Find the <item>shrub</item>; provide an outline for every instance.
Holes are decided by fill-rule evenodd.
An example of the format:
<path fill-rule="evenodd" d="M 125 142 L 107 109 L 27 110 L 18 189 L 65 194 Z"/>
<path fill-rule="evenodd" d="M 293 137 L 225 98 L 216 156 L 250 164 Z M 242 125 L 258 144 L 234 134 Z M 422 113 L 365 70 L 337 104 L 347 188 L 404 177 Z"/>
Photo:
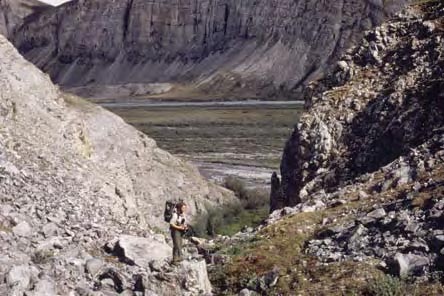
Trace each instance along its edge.
<path fill-rule="evenodd" d="M 258 226 L 268 214 L 268 193 L 264 190 L 247 188 L 244 182 L 234 177 L 229 177 L 225 179 L 225 187 L 233 191 L 240 201 L 224 205 L 217 207 L 209 208 L 207 212 L 196 219 L 193 228 L 198 236 L 213 236 L 217 234 L 230 235 L 237 233 L 245 226 Z"/>
<path fill-rule="evenodd" d="M 370 281 L 367 287 L 366 291 L 368 295 L 377 296 L 399 296 L 408 295 L 405 282 L 404 282 L 398 278 L 388 275 L 381 275 Z"/>
<path fill-rule="evenodd" d="M 258 189 L 249 189 L 242 180 L 232 176 L 230 176 L 225 179 L 224 183 L 224 187 L 233 191 L 243 205 L 244 209 L 251 210 L 260 209 L 268 206 L 269 202 L 269 197 L 268 193 L 264 190 Z"/>

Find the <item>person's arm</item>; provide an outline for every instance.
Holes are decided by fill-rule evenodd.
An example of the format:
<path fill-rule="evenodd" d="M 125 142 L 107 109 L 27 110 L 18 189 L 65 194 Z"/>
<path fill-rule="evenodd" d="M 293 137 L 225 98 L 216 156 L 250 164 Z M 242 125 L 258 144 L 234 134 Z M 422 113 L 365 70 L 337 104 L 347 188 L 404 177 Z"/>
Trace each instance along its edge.
<path fill-rule="evenodd" d="M 170 221 L 170 226 L 175 229 L 180 231 L 184 231 L 186 230 L 186 226 L 184 225 L 178 225 L 176 224 L 178 219 L 178 215 L 175 213 L 174 213 L 171 220 Z"/>

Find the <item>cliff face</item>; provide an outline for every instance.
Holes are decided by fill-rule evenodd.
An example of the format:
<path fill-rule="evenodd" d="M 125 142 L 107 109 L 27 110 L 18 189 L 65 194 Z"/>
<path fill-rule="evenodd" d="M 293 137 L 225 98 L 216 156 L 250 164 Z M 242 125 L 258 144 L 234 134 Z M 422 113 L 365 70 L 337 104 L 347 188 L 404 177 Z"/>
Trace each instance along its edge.
<path fill-rule="evenodd" d="M 193 82 L 203 89 L 249 89 L 253 95 L 269 92 L 270 96 L 277 88 L 293 89 L 317 75 L 343 51 L 359 34 L 363 29 L 367 29 L 380 22 L 386 13 L 398 8 L 403 1 L 392 1 L 388 4 L 381 1 L 342 0 L 338 1 L 284 0 L 273 1 L 225 0 L 165 1 L 151 1 L 135 0 L 115 1 L 93 0 L 89 1 L 77 0 L 57 8 L 55 12 L 39 14 L 26 22 L 15 36 L 14 43 L 28 59 L 50 74 L 55 81 L 65 86 L 78 86 L 90 83 L 103 84 L 116 84 L 134 82 Z"/>
<path fill-rule="evenodd" d="M 366 34 L 365 38 L 360 45 L 349 50 L 338 63 L 336 69 L 324 79 L 313 83 L 306 91 L 308 111 L 303 115 L 286 146 L 281 166 L 286 203 L 292 206 L 321 189 L 331 192 L 364 176 L 368 176 L 394 161 L 401 159 L 422 145 L 429 147 L 431 151 L 423 155 L 424 166 L 434 168 L 438 163 L 426 160 L 440 150 L 433 142 L 435 137 L 442 137 L 444 112 L 442 75 L 444 67 L 443 59 L 444 49 L 442 45 L 443 29 L 439 5 L 435 5 L 432 11 L 423 12 L 420 8 L 414 7 L 375 30 Z"/>
<path fill-rule="evenodd" d="M 21 25 L 25 17 L 36 12 L 44 10 L 49 8 L 50 6 L 39 1 L 35 0 L 0 0 L 0 34 L 4 35 L 5 37 L 9 37 L 13 35 L 16 28 Z"/>

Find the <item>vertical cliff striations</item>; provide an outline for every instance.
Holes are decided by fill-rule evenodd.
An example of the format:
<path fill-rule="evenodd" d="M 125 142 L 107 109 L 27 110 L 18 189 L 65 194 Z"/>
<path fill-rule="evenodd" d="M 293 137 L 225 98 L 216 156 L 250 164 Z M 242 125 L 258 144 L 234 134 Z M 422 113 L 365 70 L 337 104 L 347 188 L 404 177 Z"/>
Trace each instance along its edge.
<path fill-rule="evenodd" d="M 269 1 L 235 0 L 153 1 L 133 0 L 115 1 L 93 0 L 78 0 L 63 5 L 50 13 L 42 13 L 28 20 L 15 35 L 14 42 L 24 56 L 50 74 L 54 81 L 65 86 L 78 86 L 88 84 L 113 84 L 162 82 L 191 83 L 204 90 L 233 92 L 243 90 L 253 96 L 267 95 L 272 96 L 281 90 L 293 90 L 318 75 L 348 47 L 363 31 L 379 23 L 387 13 L 399 8 L 404 1 L 379 1 L 345 0 L 335 1 L 287 0 Z"/>
<path fill-rule="evenodd" d="M 24 18 L 34 13 L 42 11 L 51 7 L 37 0 L 0 0 L 0 33 L 6 37 L 14 36 L 15 29 L 20 26 L 23 22 Z"/>

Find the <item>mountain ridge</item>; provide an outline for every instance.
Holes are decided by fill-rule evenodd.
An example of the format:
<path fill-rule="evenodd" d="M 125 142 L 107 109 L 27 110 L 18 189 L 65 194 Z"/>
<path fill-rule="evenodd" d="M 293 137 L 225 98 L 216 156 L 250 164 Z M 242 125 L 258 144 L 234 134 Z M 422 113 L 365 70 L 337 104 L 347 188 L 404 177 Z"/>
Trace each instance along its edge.
<path fill-rule="evenodd" d="M 189 85 L 205 93 L 244 93 L 246 97 L 277 96 L 281 93 L 291 94 L 297 88 L 319 74 L 336 59 L 339 53 L 358 37 L 363 29 L 367 29 L 380 22 L 385 14 L 398 10 L 404 1 L 361 1 L 349 0 L 320 3 L 308 0 L 294 1 L 280 0 L 272 4 L 267 1 L 205 1 L 201 0 L 180 4 L 158 1 L 146 2 L 138 0 L 120 2 L 95 0 L 86 2 L 79 0 L 62 5 L 51 13 L 43 13 L 21 27 L 13 39 L 16 46 L 25 57 L 50 74 L 53 80 L 65 87 L 112 84 L 167 82 Z"/>

